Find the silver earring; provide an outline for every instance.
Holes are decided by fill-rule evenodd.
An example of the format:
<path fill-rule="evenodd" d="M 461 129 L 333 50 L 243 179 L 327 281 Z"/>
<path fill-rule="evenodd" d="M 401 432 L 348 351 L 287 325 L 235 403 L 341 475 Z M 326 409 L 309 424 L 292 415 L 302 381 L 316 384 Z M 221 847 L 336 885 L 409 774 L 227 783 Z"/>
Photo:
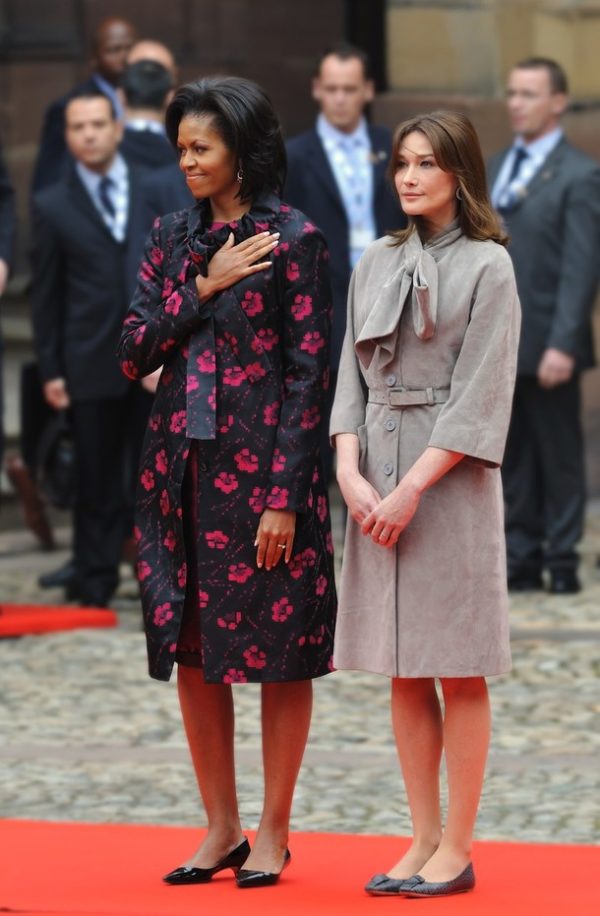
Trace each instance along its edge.
<path fill-rule="evenodd" d="M 463 199 L 461 191 L 460 186 L 457 186 L 455 194 L 456 198 L 460 201 Z"/>
<path fill-rule="evenodd" d="M 237 172 L 236 176 L 237 182 L 241 184 L 243 180 L 243 172 L 241 168 L 242 167 L 240 167 Z"/>

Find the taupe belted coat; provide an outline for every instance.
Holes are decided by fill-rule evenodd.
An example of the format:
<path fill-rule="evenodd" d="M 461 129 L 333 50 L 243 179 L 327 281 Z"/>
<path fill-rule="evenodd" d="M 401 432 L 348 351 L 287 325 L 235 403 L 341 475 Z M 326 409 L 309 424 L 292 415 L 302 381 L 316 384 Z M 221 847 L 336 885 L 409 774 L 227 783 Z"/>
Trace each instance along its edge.
<path fill-rule="evenodd" d="M 520 311 L 511 261 L 505 249 L 492 241 L 471 241 L 455 223 L 423 245 L 416 231 L 402 246 L 391 246 L 389 237 L 375 241 L 366 251 L 355 269 L 349 290 L 348 321 L 330 427 L 331 435 L 354 432 L 360 441 L 360 471 L 384 497 L 389 493 L 428 446 L 464 453 L 466 457 L 423 495 L 417 512 L 393 549 L 377 546 L 350 517 L 346 533 L 333 664 L 339 669 L 357 669 L 399 677 L 452 677 L 502 674 L 510 668 L 507 587 L 500 470 L 511 409 L 520 322 Z"/>

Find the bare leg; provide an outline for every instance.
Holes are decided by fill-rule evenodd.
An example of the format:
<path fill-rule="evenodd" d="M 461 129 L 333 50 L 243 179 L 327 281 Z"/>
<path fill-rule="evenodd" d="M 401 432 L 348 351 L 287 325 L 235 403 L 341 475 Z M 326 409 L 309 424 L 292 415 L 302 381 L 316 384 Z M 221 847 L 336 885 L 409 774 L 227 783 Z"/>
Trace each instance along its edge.
<path fill-rule="evenodd" d="M 459 875 L 471 859 L 472 838 L 482 789 L 490 737 L 491 723 L 490 708 L 486 682 L 483 677 L 445 679 L 441 680 L 445 705 L 444 728 L 444 747 L 447 767 L 449 804 L 447 820 L 440 845 L 435 853 L 419 873 L 428 881 L 436 882 L 449 880 Z"/>
<path fill-rule="evenodd" d="M 243 835 L 239 815 L 236 791 L 233 739 L 234 733 L 234 716 L 232 692 L 230 685 L 214 684 L 205 684 L 202 669 L 179 665 L 178 670 L 178 692 L 184 725 L 199 788 L 206 812 L 209 832 L 197 852 L 184 864 L 191 867 L 210 868 L 242 841 Z"/>
<path fill-rule="evenodd" d="M 440 841 L 441 823 L 439 784 L 442 747 L 442 717 L 434 679 L 397 679 L 392 680 L 392 722 L 413 825 L 413 840 L 408 851 L 388 873 L 392 877 L 400 879 L 409 877 L 418 872 L 434 853 Z"/>
<path fill-rule="evenodd" d="M 265 793 L 263 810 L 259 827 L 250 857 L 245 863 L 244 868 L 278 873 L 282 866 L 284 854 L 288 841 L 290 814 L 294 791 L 308 735 L 312 709 L 312 680 L 262 684 L 262 735 Z"/>

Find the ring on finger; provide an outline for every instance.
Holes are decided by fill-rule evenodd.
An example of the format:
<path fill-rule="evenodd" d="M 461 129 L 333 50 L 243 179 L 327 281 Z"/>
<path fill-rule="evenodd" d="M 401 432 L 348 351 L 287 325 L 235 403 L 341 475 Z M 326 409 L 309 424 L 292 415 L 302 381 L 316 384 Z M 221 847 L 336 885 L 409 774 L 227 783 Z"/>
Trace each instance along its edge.
<path fill-rule="evenodd" d="M 286 549 L 287 545 L 288 544 L 277 544 L 276 547 L 280 549 Z"/>

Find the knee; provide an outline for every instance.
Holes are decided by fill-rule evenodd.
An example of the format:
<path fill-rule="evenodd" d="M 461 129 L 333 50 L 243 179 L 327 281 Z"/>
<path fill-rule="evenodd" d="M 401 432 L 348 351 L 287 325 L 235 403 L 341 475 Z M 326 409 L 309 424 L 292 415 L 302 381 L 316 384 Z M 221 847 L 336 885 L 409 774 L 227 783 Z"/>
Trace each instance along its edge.
<path fill-rule="evenodd" d="M 456 700 L 478 700 L 487 697 L 487 685 L 484 677 L 467 677 L 463 678 L 442 678 L 441 681 L 442 690 L 445 702 Z"/>

